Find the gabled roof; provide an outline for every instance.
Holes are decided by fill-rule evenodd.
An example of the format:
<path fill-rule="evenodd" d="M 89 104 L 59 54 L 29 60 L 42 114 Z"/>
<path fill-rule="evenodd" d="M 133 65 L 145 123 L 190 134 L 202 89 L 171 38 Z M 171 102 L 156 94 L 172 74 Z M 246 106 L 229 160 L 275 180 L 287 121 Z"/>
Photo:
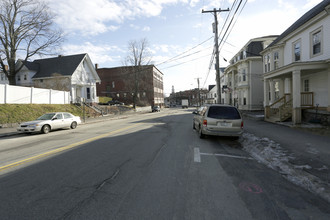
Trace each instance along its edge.
<path fill-rule="evenodd" d="M 208 87 L 208 91 L 212 90 L 216 85 L 209 85 Z"/>
<path fill-rule="evenodd" d="M 330 0 L 324 0 L 313 8 L 307 12 L 294 23 L 287 29 L 276 39 L 267 47 L 271 47 L 276 44 L 291 33 L 310 20 L 320 13 L 330 4 Z"/>
<path fill-rule="evenodd" d="M 24 64 L 29 70 L 33 70 L 37 72 L 36 73 L 33 77 L 34 78 L 40 78 L 51 77 L 55 73 L 61 74 L 63 76 L 72 76 L 72 75 L 83 60 L 87 54 L 86 53 L 84 54 L 73 55 L 65 56 L 60 56 L 53 58 L 41 59 L 35 60 L 32 62 L 24 62 Z"/>

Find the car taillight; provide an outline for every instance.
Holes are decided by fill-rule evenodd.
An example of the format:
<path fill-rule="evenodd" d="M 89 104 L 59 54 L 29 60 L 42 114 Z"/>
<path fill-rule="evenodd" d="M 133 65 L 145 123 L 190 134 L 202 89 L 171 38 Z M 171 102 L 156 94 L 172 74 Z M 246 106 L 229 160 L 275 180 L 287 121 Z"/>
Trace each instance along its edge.
<path fill-rule="evenodd" d="M 203 120 L 203 126 L 206 127 L 207 127 L 207 120 Z"/>
<path fill-rule="evenodd" d="M 244 124 L 242 120 L 241 125 L 241 129 L 243 129 L 243 126 Z"/>

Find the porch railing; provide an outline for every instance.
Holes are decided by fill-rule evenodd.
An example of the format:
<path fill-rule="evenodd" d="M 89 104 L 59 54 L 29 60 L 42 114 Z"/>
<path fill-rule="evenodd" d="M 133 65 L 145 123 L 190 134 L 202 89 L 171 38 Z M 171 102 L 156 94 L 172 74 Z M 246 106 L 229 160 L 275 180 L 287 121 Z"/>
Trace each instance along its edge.
<path fill-rule="evenodd" d="M 302 92 L 301 95 L 301 107 L 314 107 L 314 96 L 313 92 Z"/>
<path fill-rule="evenodd" d="M 268 118 L 277 118 L 274 120 L 282 121 L 286 120 L 292 116 L 292 110 L 293 106 L 292 99 L 293 101 L 291 94 L 285 94 L 285 95 L 269 106 L 266 106 L 265 111 L 265 117 Z M 313 92 L 302 92 L 301 95 L 301 107 L 303 108 L 314 107 L 314 96 Z"/>

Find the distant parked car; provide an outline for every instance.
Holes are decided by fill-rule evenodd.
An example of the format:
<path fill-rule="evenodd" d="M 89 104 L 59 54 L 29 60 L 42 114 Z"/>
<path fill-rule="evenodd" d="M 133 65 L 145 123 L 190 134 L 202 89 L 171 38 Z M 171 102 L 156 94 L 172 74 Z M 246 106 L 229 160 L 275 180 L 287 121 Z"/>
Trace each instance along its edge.
<path fill-rule="evenodd" d="M 80 124 L 81 124 L 81 120 L 79 116 L 75 116 L 70 113 L 66 112 L 56 112 L 52 113 L 47 113 L 36 119 L 35 121 L 31 121 L 20 123 L 16 130 L 19 132 L 27 133 L 40 132 L 46 134 L 50 132 L 52 130 L 64 128 L 68 128 L 75 129 L 79 123 Z"/>
<path fill-rule="evenodd" d="M 153 106 L 152 108 L 152 112 L 160 112 L 160 107 L 158 106 Z"/>
<path fill-rule="evenodd" d="M 108 101 L 108 105 L 124 105 L 124 103 L 117 100 L 110 100 L 112 101 Z"/>
<path fill-rule="evenodd" d="M 231 136 L 237 138 L 239 138 L 243 131 L 243 122 L 242 117 L 240 113 L 236 107 L 228 105 L 213 104 L 200 107 L 198 110 L 193 112 L 194 116 L 193 121 L 193 129 L 197 129 L 199 133 L 199 137 L 203 139 L 206 135 L 223 136 Z"/>

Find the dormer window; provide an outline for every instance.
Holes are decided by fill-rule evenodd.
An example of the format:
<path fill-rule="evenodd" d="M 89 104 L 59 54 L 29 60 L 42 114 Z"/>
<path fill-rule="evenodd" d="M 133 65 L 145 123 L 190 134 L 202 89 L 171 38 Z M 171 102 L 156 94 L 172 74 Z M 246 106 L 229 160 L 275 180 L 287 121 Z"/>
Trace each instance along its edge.
<path fill-rule="evenodd" d="M 274 53 L 273 59 L 274 57 L 274 70 L 278 69 L 279 65 L 279 53 L 280 52 L 276 51 Z"/>
<path fill-rule="evenodd" d="M 247 52 L 245 51 L 243 51 L 243 59 L 247 58 Z"/>

